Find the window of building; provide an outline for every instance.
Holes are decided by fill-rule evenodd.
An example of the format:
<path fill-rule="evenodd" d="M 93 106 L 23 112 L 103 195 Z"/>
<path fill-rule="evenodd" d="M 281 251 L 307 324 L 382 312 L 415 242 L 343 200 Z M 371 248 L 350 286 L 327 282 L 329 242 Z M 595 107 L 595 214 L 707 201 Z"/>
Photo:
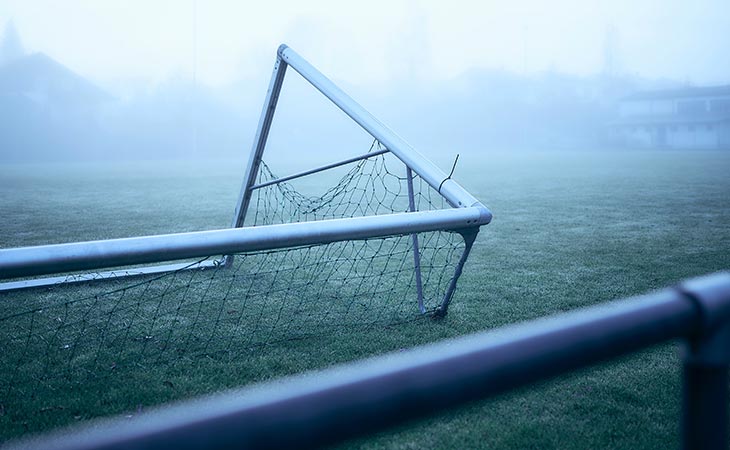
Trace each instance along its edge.
<path fill-rule="evenodd" d="M 718 99 L 714 99 L 710 100 L 710 111 L 714 113 L 730 113 L 730 98 L 720 98 Z"/>
<path fill-rule="evenodd" d="M 686 100 L 684 101 L 679 101 L 677 104 L 677 110 L 678 114 L 683 115 L 692 115 L 701 114 L 706 112 L 706 105 L 704 100 Z"/>

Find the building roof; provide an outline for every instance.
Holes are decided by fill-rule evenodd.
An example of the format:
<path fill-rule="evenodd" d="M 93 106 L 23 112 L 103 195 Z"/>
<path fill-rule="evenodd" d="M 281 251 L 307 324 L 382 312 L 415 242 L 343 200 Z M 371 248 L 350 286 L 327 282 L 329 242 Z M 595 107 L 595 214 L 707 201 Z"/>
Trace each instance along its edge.
<path fill-rule="evenodd" d="M 654 115 L 642 116 L 640 115 L 618 119 L 608 123 L 609 125 L 620 126 L 649 125 L 694 125 L 730 123 L 730 115 L 718 116 L 719 115 L 694 117 L 665 115 L 661 116 Z"/>
<path fill-rule="evenodd" d="M 8 63 L 0 65 L 0 95 L 20 95 L 33 96 L 57 103 L 61 102 L 65 104 L 97 103 L 109 100 L 113 97 L 92 83 L 43 53 L 36 53 L 18 58 Z"/>
<path fill-rule="evenodd" d="M 730 85 L 722 85 L 720 86 L 696 87 L 690 87 L 674 89 L 669 89 L 646 91 L 640 91 L 623 98 L 624 101 L 649 100 L 706 97 L 730 96 Z"/>

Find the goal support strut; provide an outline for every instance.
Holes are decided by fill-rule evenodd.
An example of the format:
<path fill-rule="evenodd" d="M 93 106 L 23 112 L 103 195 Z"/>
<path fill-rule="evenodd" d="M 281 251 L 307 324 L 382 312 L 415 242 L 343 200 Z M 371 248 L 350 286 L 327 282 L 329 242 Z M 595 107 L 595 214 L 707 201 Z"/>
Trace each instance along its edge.
<path fill-rule="evenodd" d="M 491 214 L 482 204 L 422 155 L 353 99 L 313 66 L 288 46 L 282 44 L 278 49 L 273 71 L 255 136 L 252 150 L 245 170 L 243 182 L 237 203 L 232 224 L 233 229 L 243 227 L 253 191 L 261 186 L 256 185 L 256 181 L 287 67 L 291 66 L 298 73 L 405 164 L 406 168 L 410 211 L 415 211 L 412 177 L 413 171 L 440 193 L 453 208 L 474 207 L 482 209 L 484 214 L 491 218 Z M 412 234 L 414 262 L 419 311 L 424 312 L 419 249 L 417 233 Z M 235 256 L 229 254 L 224 257 L 225 267 L 230 267 Z M 312 173 L 349 162 L 347 161 L 308 171 Z M 462 262 L 457 269 L 460 273 Z"/>
<path fill-rule="evenodd" d="M 287 66 L 291 67 L 366 131 L 381 143 L 410 169 L 426 181 L 429 185 L 440 193 L 452 207 L 479 207 L 489 213 L 486 207 L 437 167 L 343 91 L 329 79 L 288 46 L 282 44 L 277 51 L 277 57 L 248 162 L 246 167 L 242 186 L 236 206 L 232 227 L 243 227 L 256 177 L 258 173 L 286 72 Z"/>

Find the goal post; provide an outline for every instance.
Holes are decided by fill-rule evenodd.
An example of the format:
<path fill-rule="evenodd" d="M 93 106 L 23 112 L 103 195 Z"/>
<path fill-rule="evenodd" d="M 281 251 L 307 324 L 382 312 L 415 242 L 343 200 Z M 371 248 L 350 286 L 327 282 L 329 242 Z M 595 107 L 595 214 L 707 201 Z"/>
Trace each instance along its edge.
<path fill-rule="evenodd" d="M 419 333 L 431 317 L 445 316 L 480 227 L 491 222 L 492 212 L 291 49 L 280 46 L 231 225 L 224 229 L 28 247 L 0 249 L 0 387 L 7 410 L 32 413 L 49 405 L 66 405 L 69 387 L 99 398 L 148 373 L 158 377 L 182 369 L 212 375 L 224 365 L 239 370 L 263 354 L 262 348 L 300 340 L 352 335 L 381 336 L 397 325 Z M 266 145 L 286 72 L 289 65 L 370 135 L 354 157 L 335 157 L 327 163 L 280 175 L 266 154 Z M 92 405 L 78 415 L 99 415 Z"/>
<path fill-rule="evenodd" d="M 243 227 L 243 223 L 251 196 L 251 187 L 254 185 L 259 166 L 267 140 L 276 107 L 283 83 L 287 65 L 281 61 L 281 57 L 277 56 L 270 84 L 265 99 L 264 105 L 254 138 L 254 142 L 244 174 L 242 187 L 235 209 L 232 225 L 233 229 Z"/>
<path fill-rule="evenodd" d="M 22 277 L 33 277 L 79 271 L 136 266 L 129 270 L 119 270 L 87 275 L 75 275 L 20 282 L 0 283 L 0 291 L 68 282 L 154 274 L 179 270 L 232 267 L 236 253 L 242 253 L 327 244 L 337 242 L 408 235 L 411 243 L 413 279 L 419 310 L 425 313 L 419 233 L 445 231 L 462 235 L 464 247 L 437 312 L 444 315 L 480 226 L 491 222 L 491 212 L 478 200 L 364 108 L 291 48 L 282 44 L 277 51 L 274 67 L 245 171 L 230 229 L 0 250 L 0 280 Z M 275 176 L 264 162 L 266 146 L 286 73 L 289 66 L 363 129 L 375 140 L 367 153 L 281 177 Z M 319 198 L 312 199 L 295 192 L 288 182 L 345 165 L 356 165 L 339 184 Z M 365 189 L 356 183 L 364 183 L 371 197 L 382 196 L 388 201 L 377 199 L 376 205 L 355 205 L 348 189 Z M 210 258 L 216 255 L 225 255 L 223 260 L 210 259 L 193 264 L 169 263 L 191 258 Z M 259 196 L 254 220 L 247 226 L 254 196 Z M 402 165 L 395 171 L 386 165 L 386 157 L 390 157 Z M 390 190 L 383 178 L 399 185 Z M 288 206 L 288 213 L 269 210 Z M 357 201 L 375 201 L 362 195 Z M 311 211 L 301 211 L 306 203 Z M 414 188 L 416 178 L 419 183 L 418 189 Z M 139 267 L 151 263 L 159 265 Z"/>
<path fill-rule="evenodd" d="M 401 160 L 406 166 L 424 179 L 429 185 L 435 189 L 454 207 L 481 207 L 485 215 L 491 219 L 491 214 L 487 208 L 452 179 L 417 151 L 404 140 L 370 113 L 297 53 L 283 43 L 277 51 L 277 58 L 255 137 L 253 146 L 244 177 L 244 181 L 236 208 L 232 227 L 242 227 L 249 203 L 251 191 L 264 151 L 285 75 L 287 66 L 291 67 L 373 137 Z"/>
<path fill-rule="evenodd" d="M 472 207 L 479 209 L 482 216 L 479 225 L 489 223 L 492 214 L 486 207 L 390 129 L 364 108 L 306 60 L 283 43 L 278 49 L 273 71 L 247 165 L 245 170 L 243 182 L 235 210 L 232 227 L 243 227 L 253 191 L 264 186 L 255 182 L 265 150 L 267 141 L 288 66 L 290 66 L 314 87 L 386 148 L 378 153 L 392 152 L 406 166 L 406 173 L 409 207 L 408 211 L 415 212 L 412 171 L 420 176 L 446 200 L 454 208 Z M 423 304 L 418 235 L 413 232 L 412 237 L 415 276 L 419 311 L 426 312 Z M 269 181 L 267 185 L 285 181 L 376 155 L 372 153 L 307 171 L 300 174 Z M 468 256 L 473 240 L 472 233 L 466 233 L 465 238 L 466 248 L 465 255 Z M 235 258 L 231 255 L 225 255 L 225 265 L 230 266 Z M 457 267 L 456 281 L 467 257 Z M 447 293 L 446 298 L 450 299 L 453 292 L 453 287 Z M 447 302 L 445 298 L 441 312 L 445 313 Z"/>

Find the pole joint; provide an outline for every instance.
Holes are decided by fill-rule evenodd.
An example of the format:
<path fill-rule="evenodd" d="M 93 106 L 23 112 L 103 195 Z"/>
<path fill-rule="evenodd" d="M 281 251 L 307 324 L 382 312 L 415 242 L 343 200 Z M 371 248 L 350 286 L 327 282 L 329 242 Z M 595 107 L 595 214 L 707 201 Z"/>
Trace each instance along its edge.
<path fill-rule="evenodd" d="M 682 440 L 684 449 L 727 449 L 729 441 L 728 424 L 729 419 L 728 394 L 728 370 L 730 366 L 730 273 L 725 272 L 683 282 L 677 289 L 686 298 L 694 304 L 698 312 L 696 332 L 687 338 L 682 345 L 683 375 L 683 391 Z"/>

